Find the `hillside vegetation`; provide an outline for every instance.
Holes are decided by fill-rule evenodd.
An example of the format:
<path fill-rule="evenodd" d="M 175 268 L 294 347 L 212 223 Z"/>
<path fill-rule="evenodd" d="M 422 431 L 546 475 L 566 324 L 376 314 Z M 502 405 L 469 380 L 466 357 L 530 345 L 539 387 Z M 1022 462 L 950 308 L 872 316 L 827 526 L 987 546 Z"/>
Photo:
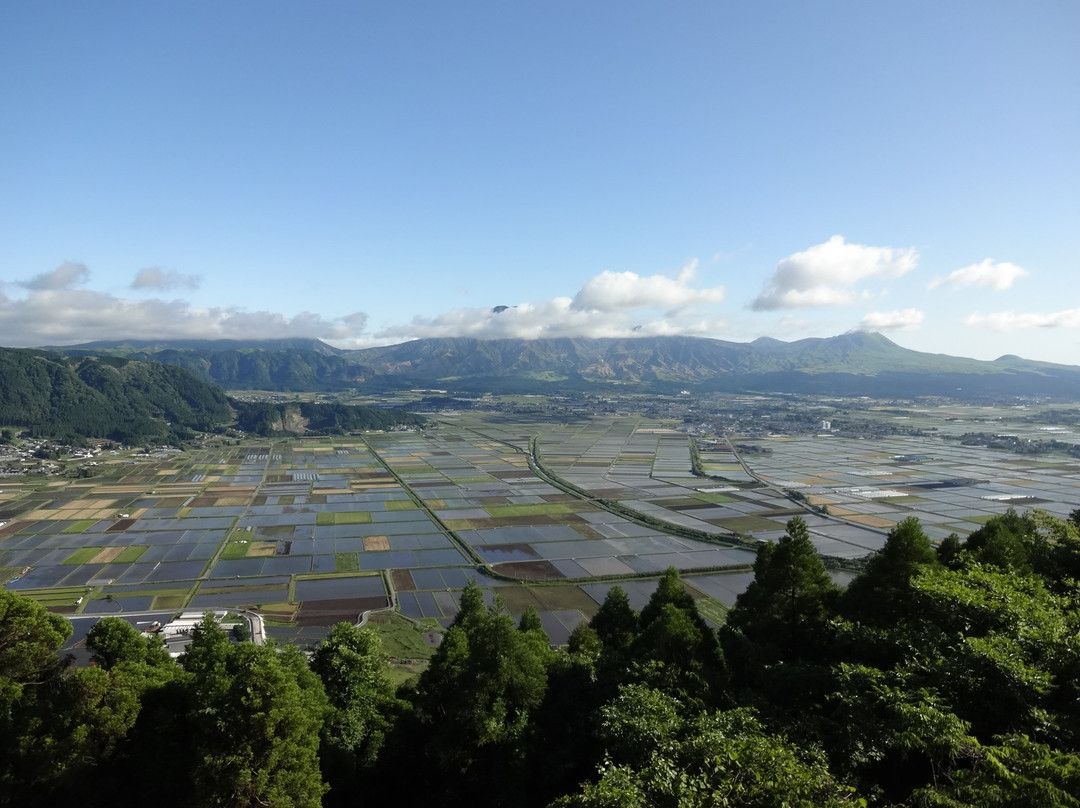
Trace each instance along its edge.
<path fill-rule="evenodd" d="M 421 425 L 424 419 L 410 413 L 377 407 L 331 403 L 277 403 L 247 402 L 230 399 L 215 385 L 199 380 L 182 368 L 164 363 L 132 360 L 115 356 L 68 356 L 37 350 L 0 349 L 0 425 L 26 429 L 33 435 L 68 442 L 86 438 L 104 438 L 128 444 L 149 442 L 177 443 L 192 436 L 192 431 L 209 432 L 233 426 L 260 436 L 331 435 L 355 431 Z"/>
<path fill-rule="evenodd" d="M 231 390 L 245 389 L 317 392 L 348 389 L 366 381 L 373 374 L 362 366 L 342 356 L 342 352 L 317 340 L 303 339 L 252 341 L 208 340 L 96 342 L 59 350 L 72 355 L 94 355 L 109 354 L 137 360 L 160 362 L 181 367 L 200 379 Z"/>
<path fill-rule="evenodd" d="M 110 357 L 77 359 L 43 351 L 0 349 L 0 424 L 26 428 L 33 434 L 67 440 L 79 437 L 107 438 L 126 443 L 149 441 L 175 442 L 193 430 L 205 431 L 232 420 L 232 411 L 223 392 L 175 366 Z"/>
<path fill-rule="evenodd" d="M 397 426 L 421 426 L 425 420 L 420 416 L 402 411 L 369 406 L 334 403 L 308 402 L 286 403 L 243 402 L 232 400 L 237 412 L 237 426 L 246 431 L 265 437 L 311 434 L 332 435 L 365 430 L 385 430 Z"/>

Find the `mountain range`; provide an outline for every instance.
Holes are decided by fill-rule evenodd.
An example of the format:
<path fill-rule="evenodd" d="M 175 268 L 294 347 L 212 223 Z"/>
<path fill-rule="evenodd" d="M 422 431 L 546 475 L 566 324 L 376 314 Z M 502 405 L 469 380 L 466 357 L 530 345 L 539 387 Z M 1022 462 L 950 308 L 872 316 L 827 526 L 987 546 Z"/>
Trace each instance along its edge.
<path fill-rule="evenodd" d="M 908 350 L 877 333 L 853 332 L 841 336 L 785 342 L 765 337 L 746 343 L 692 337 L 586 338 L 476 340 L 469 338 L 422 339 L 395 345 L 346 351 L 313 339 L 261 341 L 133 341 L 99 342 L 53 349 L 72 355 L 110 355 L 182 366 L 201 379 L 227 388 L 296 391 L 382 390 L 432 387 L 462 392 L 557 392 L 614 389 L 667 392 L 690 388 L 700 391 L 779 392 L 906 397 L 933 395 L 966 398 L 1031 396 L 1080 398 L 1080 367 L 1026 360 L 1012 355 L 985 361 Z"/>

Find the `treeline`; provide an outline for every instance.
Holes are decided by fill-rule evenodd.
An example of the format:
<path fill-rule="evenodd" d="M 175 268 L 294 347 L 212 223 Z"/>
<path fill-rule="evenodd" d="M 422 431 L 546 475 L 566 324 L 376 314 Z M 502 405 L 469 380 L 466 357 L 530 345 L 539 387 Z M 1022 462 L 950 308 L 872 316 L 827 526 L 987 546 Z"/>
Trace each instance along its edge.
<path fill-rule="evenodd" d="M 1075 457 L 1080 457 L 1080 444 L 1073 443 L 1052 439 L 1027 439 L 1014 435 L 1007 435 L 977 432 L 972 432 L 959 435 L 942 435 L 946 440 L 954 440 L 965 446 L 978 446 L 1004 450 L 1019 454 L 1033 455 L 1037 454 L 1060 453 Z"/>
<path fill-rule="evenodd" d="M 420 426 L 425 422 L 421 416 L 399 410 L 359 405 L 348 405 L 339 403 L 307 402 L 285 403 L 247 402 L 230 400 L 237 413 L 236 426 L 246 431 L 263 437 L 301 435 L 332 435 L 364 430 L 381 429 L 385 430 L 395 426 Z"/>
<path fill-rule="evenodd" d="M 178 666 L 120 619 L 101 620 L 86 639 L 98 667 L 66 668 L 55 655 L 69 629 L 64 621 L 11 592 L 0 595 L 0 793 L 3 804 L 304 806 L 360 804 L 510 806 L 913 806 L 1003 808 L 1080 805 L 1080 622 L 1077 610 L 1080 538 L 1075 524 L 1039 513 L 1009 514 L 992 520 L 965 541 L 951 537 L 934 550 L 915 518 L 902 522 L 845 591 L 833 585 L 797 516 L 777 544 L 761 544 L 751 583 L 718 633 L 703 620 L 674 570 L 668 571 L 641 612 L 614 586 L 590 624 L 577 627 L 566 650 L 552 650 L 535 611 L 526 611 L 517 624 L 473 584 L 462 592 L 460 610 L 426 672 L 396 692 L 388 685 L 376 636 L 367 630 L 340 624 L 307 660 L 297 649 L 234 644 L 210 621 L 203 622 Z"/>
<path fill-rule="evenodd" d="M 110 439 L 125 443 L 176 442 L 191 435 L 191 430 L 207 431 L 233 419 L 227 399 L 219 389 L 198 380 L 177 367 L 107 357 L 72 359 L 48 351 L 0 349 L 0 423 L 27 428 L 33 435 L 70 441 L 85 437 Z"/>

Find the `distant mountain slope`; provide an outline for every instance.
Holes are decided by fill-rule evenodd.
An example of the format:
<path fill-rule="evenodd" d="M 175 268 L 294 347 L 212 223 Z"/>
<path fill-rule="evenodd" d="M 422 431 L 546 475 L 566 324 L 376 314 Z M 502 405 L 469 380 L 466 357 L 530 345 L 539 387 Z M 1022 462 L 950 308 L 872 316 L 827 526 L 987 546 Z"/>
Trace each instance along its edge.
<path fill-rule="evenodd" d="M 178 350 L 192 350 L 204 353 L 215 353 L 233 351 L 261 351 L 288 350 L 309 351 L 326 355 L 340 355 L 342 351 L 317 339 L 307 338 L 284 338 L 263 340 L 233 340 L 229 339 L 209 340 L 196 339 L 178 340 L 131 340 L 97 341 L 61 348 L 50 346 L 43 346 L 45 350 L 72 352 L 97 353 L 104 351 L 117 354 L 124 353 L 151 353 L 167 349 Z"/>
<path fill-rule="evenodd" d="M 765 337 L 748 344 L 692 337 L 648 337 L 624 339 L 571 338 L 528 340 L 425 339 L 389 346 L 350 351 L 338 350 L 317 341 L 230 344 L 218 342 L 97 345 L 63 349 L 68 352 L 107 351 L 179 365 L 206 379 L 231 389 L 320 390 L 403 388 L 420 386 L 503 392 L 534 392 L 593 389 L 614 384 L 660 390 L 694 387 L 707 390 L 785 392 L 885 396 L 945 395 L 967 397 L 1033 395 L 1080 398 L 1080 368 L 1006 357 L 990 362 L 906 350 L 877 333 L 855 332 L 831 338 L 806 339 L 787 343 Z"/>
<path fill-rule="evenodd" d="M 835 337 L 807 339 L 789 343 L 763 338 L 748 344 L 689 337 L 618 339 L 589 339 L 515 340 L 431 339 L 346 353 L 348 358 L 370 367 L 376 374 L 397 376 L 415 381 L 472 388 L 495 385 L 537 387 L 539 382 L 555 382 L 570 387 L 591 386 L 597 383 L 644 384 L 660 390 L 682 385 L 729 391 L 806 392 L 858 395 L 963 395 L 1048 395 L 1068 397 L 1080 396 L 1080 368 L 1007 357 L 991 362 L 907 350 L 877 333 L 855 332 Z"/>
<path fill-rule="evenodd" d="M 795 371 L 808 374 L 837 372 L 874 375 L 883 372 L 990 372 L 974 360 L 916 352 L 904 349 L 879 334 L 858 332 L 825 339 L 807 339 L 790 343 L 764 338 L 748 344 L 692 337 L 668 337 L 625 339 L 563 339 L 525 340 L 426 339 L 392 346 L 349 352 L 348 357 L 383 373 L 428 377 L 490 375 L 547 372 L 573 374 L 601 380 L 703 382 L 725 374 L 759 374 Z"/>
<path fill-rule="evenodd" d="M 68 357 L 45 351 L 10 349 L 0 349 L 0 423 L 29 429 L 43 435 L 66 438 L 78 436 L 111 438 L 125 442 L 171 440 L 189 429 L 207 430 L 231 420 L 232 412 L 222 391 L 195 378 L 180 368 L 152 362 L 137 362 L 115 357 L 95 358 Z"/>
<path fill-rule="evenodd" d="M 95 342 L 55 349 L 70 355 L 112 355 L 179 366 L 201 379 L 228 389 L 248 389 L 294 391 L 329 391 L 347 389 L 363 383 L 371 373 L 354 362 L 343 358 L 340 350 L 314 339 L 282 339 L 259 341 L 207 340 Z"/>

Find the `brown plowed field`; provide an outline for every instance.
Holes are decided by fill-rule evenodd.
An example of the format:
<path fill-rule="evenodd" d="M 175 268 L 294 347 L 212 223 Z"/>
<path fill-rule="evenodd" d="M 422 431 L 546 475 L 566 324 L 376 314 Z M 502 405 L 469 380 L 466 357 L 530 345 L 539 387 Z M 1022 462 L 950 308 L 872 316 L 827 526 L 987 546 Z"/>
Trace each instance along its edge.
<path fill-rule="evenodd" d="M 541 580 L 560 579 L 566 576 L 558 571 L 550 561 L 544 560 L 542 561 L 518 562 L 509 562 L 493 565 L 493 568 L 502 574 L 513 577 L 529 580 Z"/>
<path fill-rule="evenodd" d="M 400 569 L 396 569 L 391 572 L 392 581 L 395 589 L 400 592 L 407 592 L 416 591 L 416 586 L 411 574 L 411 570 Z"/>
<path fill-rule="evenodd" d="M 306 601 L 300 604 L 296 617 L 296 624 L 302 626 L 324 626 L 329 627 L 343 621 L 355 623 L 363 611 L 388 606 L 388 601 L 384 595 L 364 598 Z"/>

